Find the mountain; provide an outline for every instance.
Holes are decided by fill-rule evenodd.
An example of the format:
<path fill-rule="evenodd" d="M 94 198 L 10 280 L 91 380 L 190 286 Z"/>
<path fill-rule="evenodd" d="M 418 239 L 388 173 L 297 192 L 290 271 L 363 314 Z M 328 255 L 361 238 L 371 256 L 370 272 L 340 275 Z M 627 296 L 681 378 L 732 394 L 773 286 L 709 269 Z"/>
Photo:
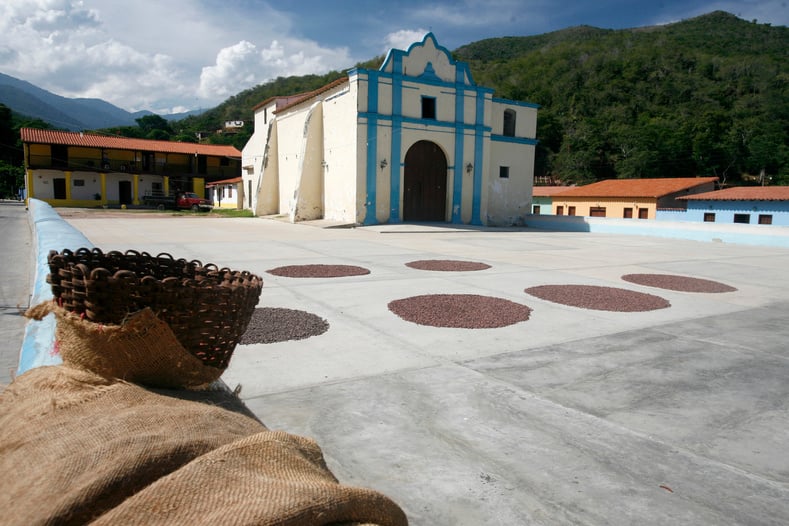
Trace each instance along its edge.
<path fill-rule="evenodd" d="M 610 178 L 717 176 L 725 183 L 747 182 L 762 173 L 774 182 L 789 184 L 789 28 L 743 20 L 721 10 L 667 25 L 615 30 L 579 26 L 537 36 L 486 39 L 463 46 L 454 52 L 455 58 L 468 62 L 476 83 L 496 89 L 495 96 L 540 104 L 538 128 L 537 174 L 550 179 L 581 183 Z"/>
<path fill-rule="evenodd" d="M 86 98 L 69 98 L 60 96 L 40 88 L 28 82 L 0 73 L 0 102 L 19 114 L 43 120 L 58 128 L 72 130 L 91 130 L 121 126 L 135 126 L 137 118 L 153 114 L 149 111 L 129 112 L 100 99 Z M 200 110 L 164 116 L 169 120 L 176 120 L 200 113 Z"/>
<path fill-rule="evenodd" d="M 0 101 L 17 113 L 30 117 L 39 118 L 57 127 L 72 130 L 84 130 L 123 125 L 135 125 L 135 119 L 150 112 L 131 113 L 100 99 L 78 98 L 67 98 L 52 93 L 25 81 L 0 73 Z"/>

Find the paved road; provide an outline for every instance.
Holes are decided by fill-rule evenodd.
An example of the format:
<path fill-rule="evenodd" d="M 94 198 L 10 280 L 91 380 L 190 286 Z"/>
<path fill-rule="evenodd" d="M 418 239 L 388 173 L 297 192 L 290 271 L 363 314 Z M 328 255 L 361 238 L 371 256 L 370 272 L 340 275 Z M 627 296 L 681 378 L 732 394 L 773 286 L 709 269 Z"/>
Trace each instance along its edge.
<path fill-rule="evenodd" d="M 0 205 L 0 266 L 2 270 L 0 281 L 0 386 L 9 383 L 17 367 L 19 354 L 24 333 L 25 319 L 21 314 L 28 306 L 33 269 L 32 258 L 32 238 L 25 208 L 22 202 L 1 200 Z"/>
<path fill-rule="evenodd" d="M 114 215 L 71 213 L 67 219 L 99 248 L 161 252 L 259 273 L 266 281 L 259 306 L 295 308 L 319 315 L 331 324 L 327 333 L 309 339 L 238 347 L 224 379 L 231 388 L 241 383 L 244 401 L 269 427 L 314 437 L 320 444 L 334 473 L 343 481 L 382 490 L 402 505 L 414 525 L 546 524 L 623 525 L 789 524 L 789 305 L 789 250 L 615 235 L 397 225 L 351 229 L 324 229 L 260 219 Z M 525 304 L 534 309 L 528 321 L 500 329 L 444 329 L 410 324 L 386 309 L 392 299 L 431 293 L 486 294 Z M 542 284 L 586 284 L 625 288 L 661 296 L 671 302 L 671 308 L 639 313 L 604 312 L 560 305 L 525 295 L 524 288 Z M 738 288 L 726 294 L 694 294 L 627 284 L 620 277 L 627 273 L 664 273 L 712 279 Z M 275 266 L 308 263 L 340 263 L 367 267 L 369 275 L 330 279 L 294 279 L 266 273 Z M 403 264 L 419 259 L 461 259 L 491 264 L 486 271 L 451 273 L 417 271 Z"/>

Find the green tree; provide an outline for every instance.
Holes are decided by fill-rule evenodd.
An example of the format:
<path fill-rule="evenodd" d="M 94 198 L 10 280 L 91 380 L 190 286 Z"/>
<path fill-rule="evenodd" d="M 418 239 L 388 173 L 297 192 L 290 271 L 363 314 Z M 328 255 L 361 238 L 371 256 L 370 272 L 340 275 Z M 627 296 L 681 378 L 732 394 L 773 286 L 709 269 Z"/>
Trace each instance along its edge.
<path fill-rule="evenodd" d="M 173 134 L 173 130 L 166 119 L 156 114 L 151 114 L 135 119 L 143 137 L 158 140 L 168 140 Z"/>
<path fill-rule="evenodd" d="M 18 194 L 18 190 L 24 187 L 24 170 L 23 147 L 19 130 L 23 127 L 45 129 L 49 129 L 53 127 L 40 119 L 33 119 L 15 114 L 5 105 L 0 104 L 0 197 L 7 198 L 15 198 Z"/>
<path fill-rule="evenodd" d="M 789 61 L 785 61 L 789 42 L 789 29 L 750 23 L 728 13 L 716 12 L 677 23 L 645 29 L 603 30 L 588 27 L 572 28 L 538 36 L 490 39 L 470 44 L 455 51 L 455 58 L 468 62 L 476 83 L 495 88 L 497 96 L 540 103 L 536 174 L 576 183 L 611 177 L 662 177 L 714 175 L 731 184 L 743 183 L 751 172 L 773 174 L 773 181 L 786 180 L 787 160 L 786 150 L 789 143 Z"/>
<path fill-rule="evenodd" d="M 24 188 L 24 170 L 22 166 L 16 166 L 0 159 L 0 198 L 8 199 L 15 198 L 19 195 L 19 189 Z"/>
<path fill-rule="evenodd" d="M 12 162 L 21 156 L 16 152 L 17 140 L 18 134 L 14 127 L 14 122 L 11 109 L 0 103 L 0 160 L 8 162 Z"/>

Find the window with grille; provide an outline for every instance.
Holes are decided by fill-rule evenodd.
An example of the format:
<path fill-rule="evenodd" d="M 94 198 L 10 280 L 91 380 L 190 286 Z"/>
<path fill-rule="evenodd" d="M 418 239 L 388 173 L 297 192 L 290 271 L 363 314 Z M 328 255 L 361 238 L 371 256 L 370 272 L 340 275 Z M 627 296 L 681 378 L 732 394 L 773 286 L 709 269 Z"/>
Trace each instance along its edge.
<path fill-rule="evenodd" d="M 750 222 L 750 214 L 734 214 L 734 218 L 733 221 L 734 223 L 749 224 Z"/>
<path fill-rule="evenodd" d="M 606 217 L 606 208 L 604 207 L 590 207 L 590 211 L 589 215 L 592 217 Z"/>

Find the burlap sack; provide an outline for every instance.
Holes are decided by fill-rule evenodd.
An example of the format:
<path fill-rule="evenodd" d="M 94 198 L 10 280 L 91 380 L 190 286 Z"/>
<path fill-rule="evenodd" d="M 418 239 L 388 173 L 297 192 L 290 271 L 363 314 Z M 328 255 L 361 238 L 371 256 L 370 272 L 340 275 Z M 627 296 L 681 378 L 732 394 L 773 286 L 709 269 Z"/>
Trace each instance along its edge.
<path fill-rule="evenodd" d="M 0 395 L 0 522 L 10 525 L 73 524 L 206 525 L 317 525 L 363 523 L 396 526 L 408 524 L 399 506 L 378 492 L 340 485 L 326 466 L 320 450 L 312 440 L 270 430 L 246 412 L 239 400 L 225 391 L 150 390 L 131 383 L 64 366 L 36 368 L 16 378 Z"/>
<path fill-rule="evenodd" d="M 119 378 L 130 382 L 158 387 L 202 389 L 220 377 L 224 369 L 206 365 L 198 358 L 186 351 L 168 325 L 155 316 L 148 307 L 129 316 L 122 325 L 108 325 L 90 322 L 57 306 L 54 302 L 46 302 L 28 310 L 26 315 L 34 319 L 40 319 L 52 312 L 57 318 L 55 352 L 60 354 L 65 364 L 80 369 L 94 372 L 106 378 Z"/>
<path fill-rule="evenodd" d="M 193 524 L 296 525 L 317 525 L 356 522 L 375 524 L 397 525 L 406 523 L 403 513 L 384 495 L 371 490 L 340 485 L 327 468 L 320 450 L 313 440 L 280 432 L 267 431 L 238 440 L 200 457 L 172 474 L 158 481 L 98 519 L 95 525 L 136 525 L 163 524 L 188 526 Z"/>

